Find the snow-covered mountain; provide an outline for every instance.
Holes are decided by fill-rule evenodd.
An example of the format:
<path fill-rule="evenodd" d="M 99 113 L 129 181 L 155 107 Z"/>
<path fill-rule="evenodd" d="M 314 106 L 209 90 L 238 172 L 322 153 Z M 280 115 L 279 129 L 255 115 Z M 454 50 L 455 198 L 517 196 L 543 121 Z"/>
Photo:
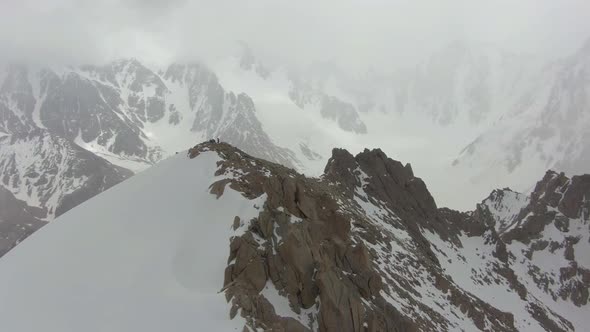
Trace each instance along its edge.
<path fill-rule="evenodd" d="M 402 92 L 397 94 L 398 101 L 394 111 L 423 114 L 429 119 L 443 126 L 485 129 L 496 121 L 507 109 L 511 108 L 516 98 L 520 97 L 530 82 L 531 74 L 539 68 L 534 58 L 514 54 L 486 45 L 455 42 L 429 56 L 428 60 L 400 78 Z"/>
<path fill-rule="evenodd" d="M 313 64 L 303 68 L 289 65 L 266 65 L 249 50 L 233 62 L 222 62 L 216 68 L 223 83 L 235 87 L 244 86 L 262 111 L 262 118 L 280 128 L 272 136 L 298 154 L 298 146 L 286 140 L 281 141 L 281 136 L 297 137 L 296 142 L 304 141 L 308 147 L 319 154 L 322 162 L 308 163 L 306 174 L 319 174 L 332 146 L 342 146 L 352 151 L 361 151 L 363 146 L 379 146 L 392 155 L 413 161 L 415 166 L 432 185 L 434 191 L 445 205 L 466 209 L 473 205 L 472 198 L 482 196 L 494 188 L 510 186 L 524 192 L 531 190 L 535 182 L 549 168 L 561 170 L 569 174 L 587 173 L 590 169 L 588 119 L 590 115 L 588 80 L 590 49 L 590 41 L 569 58 L 548 63 L 529 55 L 516 54 L 484 44 L 455 42 L 433 53 L 414 67 L 389 72 L 385 70 L 355 73 L 333 64 Z M 316 95 L 330 96 L 337 100 L 341 115 L 348 120 L 357 119 L 366 129 L 366 134 L 359 134 L 342 124 L 340 119 L 326 116 L 317 100 Z M 279 119 L 297 113 L 308 122 L 319 123 L 318 128 L 308 125 L 301 133 L 276 123 Z M 466 194 L 457 195 L 456 187 Z M 448 182 L 449 176 L 454 179 L 451 187 Z M 350 113 L 355 117 L 344 117 Z"/>
<path fill-rule="evenodd" d="M 587 325 L 589 276 L 590 175 L 567 178 L 549 171 L 530 198 L 524 199 L 506 190 L 495 192 L 468 214 L 437 207 L 424 182 L 413 174 L 412 166 L 391 160 L 380 150 L 366 150 L 354 156 L 345 150 L 335 149 L 321 178 L 309 178 L 283 166 L 255 158 L 227 144 L 204 143 L 164 161 L 84 203 L 37 232 L 0 260 L 0 317 L 4 328 L 13 331 L 159 331 L 172 328 L 176 331 L 212 330 L 359 331 L 490 331 L 583 331 Z M 509 226 L 498 232 L 498 224 Z M 513 211 L 521 210 L 515 219 Z"/>
<path fill-rule="evenodd" d="M 49 134 L 46 130 L 37 129 L 25 134 L 14 134 L 0 138 L 0 172 L 2 176 L 2 186 L 12 192 L 16 198 L 25 202 L 41 210 L 37 216 L 43 219 L 50 220 L 89 198 L 107 189 L 132 175 L 131 171 L 111 164 L 107 161 L 79 147 L 66 139 Z"/>
<path fill-rule="evenodd" d="M 569 177 L 549 170 L 538 184 L 528 198 L 506 189 L 496 191 L 477 207 L 476 214 L 480 215 L 489 225 L 498 229 L 498 233 L 503 240 L 510 255 L 509 260 L 513 261 L 514 271 L 528 291 L 546 304 L 552 311 L 569 319 L 578 330 L 585 330 L 585 326 L 588 322 L 588 310 L 590 279 L 590 199 L 590 174 Z"/>
<path fill-rule="evenodd" d="M 487 45 L 454 43 L 433 54 L 414 68 L 390 72 L 374 70 L 362 73 L 354 73 L 330 63 L 318 63 L 302 67 L 264 61 L 246 46 L 238 57 L 229 57 L 210 64 L 173 64 L 160 70 L 145 65 L 135 59 L 119 60 L 99 66 L 64 67 L 6 66 L 0 71 L 0 135 L 8 136 L 42 130 L 56 139 L 64 139 L 117 166 L 138 172 L 194 143 L 218 137 L 256 156 L 277 162 L 312 176 L 321 175 L 333 147 L 340 146 L 356 153 L 368 146 L 378 147 L 399 159 L 412 160 L 415 169 L 427 179 L 442 205 L 465 210 L 472 207 L 474 197 L 482 197 L 494 188 L 509 186 L 521 192 L 529 192 L 548 167 L 572 174 L 588 172 L 590 135 L 588 131 L 588 45 L 568 59 L 542 66 L 532 58 L 498 50 Z M 42 208 L 29 196 L 31 206 Z"/>
<path fill-rule="evenodd" d="M 38 85 L 31 84 L 35 80 L 30 77 L 27 67 L 12 66 L 4 70 L 0 87 L 0 244 L 0 256 L 47 222 L 87 199 L 118 183 L 132 175 L 131 171 L 114 165 L 102 158 L 80 147 L 60 134 L 60 130 L 47 130 L 40 115 L 43 102 L 52 86 L 47 79 L 40 80 Z M 75 125 L 79 119 L 68 122 L 63 118 L 61 122 L 62 129 Z M 59 122 L 44 121 L 49 127 Z"/>
<path fill-rule="evenodd" d="M 504 112 L 495 125 L 486 130 L 464 149 L 453 164 L 457 171 L 469 174 L 470 181 L 475 184 L 491 180 L 501 185 L 510 183 L 521 191 L 532 187 L 532 178 L 541 176 L 546 169 L 551 168 L 563 171 L 569 174 L 584 173 L 590 171 L 590 40 L 586 45 L 575 54 L 567 59 L 550 64 L 534 76 L 534 84 L 523 94 L 519 98 L 516 104 Z"/>
<path fill-rule="evenodd" d="M 469 125 L 479 127 L 491 124 L 520 98 L 530 83 L 533 74 L 542 69 L 539 61 L 532 57 L 510 53 L 485 44 L 454 42 L 435 52 L 412 68 L 376 70 L 355 73 L 328 62 L 314 63 L 306 67 L 284 66 L 266 66 L 255 57 L 250 49 L 246 48 L 240 59 L 235 61 L 242 70 L 256 73 L 263 79 L 267 80 L 284 74 L 289 82 L 288 93 L 295 104 L 303 109 L 308 105 L 318 105 L 317 109 L 323 116 L 339 123 L 342 129 L 359 133 L 367 133 L 362 114 L 380 111 L 402 113 L 444 126 Z M 339 117 L 330 117 L 330 107 L 322 108 L 324 97 L 340 104 L 338 108 L 342 110 Z M 358 120 L 358 125 L 349 124 Z M 258 69 L 264 67 L 263 73 Z"/>
<path fill-rule="evenodd" d="M 517 219 L 524 206 L 528 203 L 529 199 L 528 195 L 513 191 L 509 188 L 505 188 L 503 189 L 497 189 L 492 192 L 489 197 L 482 201 L 482 205 L 491 215 L 493 222 L 490 223 L 498 233 L 502 233 L 510 227 Z"/>
<path fill-rule="evenodd" d="M 32 68 L 20 65 L 7 66 L 2 86 L 5 102 L 2 109 L 3 125 L 0 129 L 2 133 L 25 132 L 33 128 L 43 128 L 54 134 L 67 139 L 119 165 L 136 171 L 144 169 L 164 157 L 186 148 L 186 142 L 203 140 L 207 138 L 219 138 L 266 158 L 292 166 L 296 164 L 296 159 L 289 152 L 274 145 L 264 131 L 255 114 L 256 110 L 253 102 L 246 94 L 227 91 L 218 83 L 216 75 L 203 65 L 197 64 L 185 65 L 173 64 L 164 72 L 157 73 L 134 59 L 114 61 L 104 66 L 83 66 L 79 68 Z"/>
<path fill-rule="evenodd" d="M 78 204 L 167 156 L 186 149 L 192 143 L 215 138 L 234 144 L 255 155 L 293 167 L 299 164 L 296 155 L 287 149 L 276 146 L 264 130 L 256 115 L 256 108 L 251 98 L 245 94 L 226 91 L 219 83 L 214 73 L 201 64 L 172 65 L 164 72 L 155 72 L 134 59 L 117 61 L 101 66 L 83 66 L 79 68 L 59 68 L 10 65 L 0 70 L 0 164 L 2 172 L 3 206 L 16 199 L 24 204 L 21 208 L 2 208 L 0 218 L 5 225 L 11 225 L 11 235 L 3 232 L 2 248 L 9 248 L 41 225 Z M 29 211 L 36 211 L 31 220 Z"/>
<path fill-rule="evenodd" d="M 26 134 L 16 134 L 0 137 L 0 256 L 46 223 L 77 205 L 131 176 L 132 172 L 124 168 L 118 167 L 63 138 L 52 135 L 44 129 L 35 129 Z"/>
<path fill-rule="evenodd" d="M 0 137 L 0 256 L 6 252 L 44 224 L 79 204 L 131 176 L 132 171 L 116 166 L 63 138 L 53 135 L 42 129 L 36 129 L 26 134 L 14 134 Z"/>
<path fill-rule="evenodd" d="M 318 113 L 322 118 L 332 121 L 337 124 L 339 128 L 346 132 L 357 134 L 367 134 L 367 126 L 361 119 L 357 108 L 355 104 L 346 99 L 347 95 L 342 93 L 340 85 L 342 81 L 335 81 L 334 75 L 338 74 L 337 78 L 342 79 L 343 73 L 329 63 L 323 63 L 303 68 L 289 65 L 268 65 L 258 58 L 248 46 L 243 43 L 240 55 L 234 58 L 223 59 L 221 66 L 216 69 L 222 73 L 222 79 L 227 81 L 227 71 L 234 71 L 229 80 L 235 79 L 242 80 L 256 80 L 255 77 L 269 82 L 275 86 L 275 92 L 285 94 L 288 98 L 300 111 L 305 110 Z"/>

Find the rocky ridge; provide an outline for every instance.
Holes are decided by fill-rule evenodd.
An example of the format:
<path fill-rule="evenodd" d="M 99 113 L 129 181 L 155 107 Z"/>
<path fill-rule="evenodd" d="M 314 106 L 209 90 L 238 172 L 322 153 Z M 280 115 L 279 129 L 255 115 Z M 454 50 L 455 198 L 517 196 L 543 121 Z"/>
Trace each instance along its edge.
<path fill-rule="evenodd" d="M 223 291 L 232 305 L 231 316 L 240 315 L 248 320 L 248 328 L 281 331 L 396 331 L 483 330 L 507 331 L 528 330 L 571 331 L 582 326 L 578 314 L 587 309 L 587 280 L 584 294 L 584 273 L 587 253 L 580 253 L 577 266 L 564 270 L 563 277 L 553 280 L 563 291 L 549 301 L 545 296 L 553 293 L 529 273 L 520 273 L 528 264 L 519 259 L 523 254 L 522 247 L 512 245 L 518 240 L 509 232 L 496 230 L 496 222 L 505 222 L 488 203 L 510 196 L 496 194 L 478 206 L 474 212 L 462 213 L 447 209 L 439 209 L 422 180 L 414 176 L 411 166 L 390 159 L 380 150 L 366 150 L 354 157 L 345 150 L 335 149 L 322 178 L 308 178 L 288 168 L 252 157 L 229 145 L 203 143 L 189 150 L 189 158 L 196 158 L 204 151 L 215 151 L 221 156 L 215 176 L 225 176 L 210 186 L 210 192 L 219 198 L 228 186 L 251 199 L 264 198 L 259 215 L 251 220 L 233 219 L 235 235 L 231 238 Z M 576 193 L 564 202 L 570 216 L 585 207 Z M 564 242 L 565 247 L 587 240 L 590 231 L 585 227 L 582 231 L 584 238 Z M 571 313 L 559 309 L 565 302 L 578 310 Z M 544 266 L 536 265 L 535 272 L 551 274 Z M 577 184 L 575 193 L 587 191 L 586 185 Z M 587 211 L 580 221 L 587 225 Z M 558 220 L 550 220 L 549 225 L 559 224 Z M 531 202 L 540 201 L 533 195 Z"/>
<path fill-rule="evenodd" d="M 516 205 L 519 211 L 517 217 L 500 220 L 509 226 L 499 234 L 514 255 L 513 260 L 522 263 L 522 273 L 528 275 L 530 283 L 535 285 L 553 300 L 570 301 L 578 307 L 586 306 L 589 300 L 590 274 L 588 255 L 590 248 L 590 201 L 590 175 L 567 177 L 562 173 L 548 171 L 542 180 L 538 182 L 529 200 Z M 490 211 L 485 202 L 478 206 L 478 210 Z"/>

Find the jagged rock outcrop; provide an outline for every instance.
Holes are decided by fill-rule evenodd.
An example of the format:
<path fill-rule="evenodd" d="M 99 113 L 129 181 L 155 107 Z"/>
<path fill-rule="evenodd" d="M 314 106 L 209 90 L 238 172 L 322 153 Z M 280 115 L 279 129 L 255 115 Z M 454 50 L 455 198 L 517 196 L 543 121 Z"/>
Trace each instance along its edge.
<path fill-rule="evenodd" d="M 574 176 L 570 179 L 563 173 L 548 171 L 538 183 L 528 199 L 514 205 L 510 210 L 519 212 L 515 215 L 495 215 L 499 221 L 509 226 L 501 232 L 501 236 L 514 256 L 514 261 L 520 261 L 523 266 L 523 278 L 529 282 L 531 290 L 545 295 L 554 300 L 560 299 L 565 302 L 571 302 L 576 306 L 570 310 L 582 310 L 589 303 L 590 275 L 590 268 L 588 261 L 590 246 L 590 218 L 589 214 L 590 208 L 590 175 Z M 503 197 L 498 196 L 496 204 L 503 204 Z M 486 204 L 481 204 L 480 209 L 490 211 Z"/>
<path fill-rule="evenodd" d="M 266 195 L 267 199 L 262 214 L 250 221 L 235 221 L 234 228 L 245 233 L 233 238 L 225 276 L 226 294 L 233 301 L 235 308 L 242 309 L 242 313 L 251 316 L 253 325 L 267 329 L 276 328 L 305 331 L 309 329 L 328 331 L 361 331 L 364 323 L 368 324 L 363 301 L 379 295 L 381 280 L 373 268 L 367 248 L 360 243 L 356 244 L 351 240 L 351 224 L 347 217 L 338 211 L 339 205 L 332 196 L 332 191 L 316 179 L 308 179 L 287 168 L 250 157 L 222 143 L 214 147 L 225 157 L 217 173 L 222 174 L 238 169 L 245 175 L 229 182 L 222 180 L 211 187 L 214 192 L 219 192 L 219 186 L 227 185 L 251 197 Z M 288 300 L 295 313 L 301 316 L 299 320 L 277 318 L 258 294 L 266 287 L 276 287 Z M 393 329 L 410 324 L 398 315 L 387 315 L 383 312 L 371 313 L 371 324 L 383 324 Z M 201 145 L 190 151 L 192 158 L 208 145 Z M 346 273 L 354 276 L 342 281 Z"/>
<path fill-rule="evenodd" d="M 250 220 L 236 218 L 230 222 L 235 233 L 231 239 L 223 290 L 232 305 L 231 316 L 240 315 L 246 318 L 250 329 L 259 328 L 276 331 L 411 331 L 476 330 L 513 331 L 543 329 L 551 331 L 572 331 L 580 322 L 558 309 L 559 302 L 547 303 L 540 292 L 530 290 L 529 278 L 522 274 L 520 262 L 515 259 L 515 249 L 495 227 L 498 216 L 481 205 L 475 212 L 463 213 L 444 208 L 438 209 L 424 182 L 413 174 L 411 167 L 390 159 L 380 150 L 366 150 L 354 156 L 345 150 L 335 149 L 322 178 L 308 178 L 288 168 L 252 157 L 229 145 L 204 143 L 189 150 L 189 158 L 196 158 L 205 151 L 216 151 L 221 157 L 216 174 L 220 178 L 210 186 L 210 192 L 219 198 L 228 187 L 251 199 L 263 199 L 259 215 Z M 579 265 L 561 271 L 562 279 L 580 274 Z M 570 259 L 577 240 L 569 239 L 565 247 Z M 576 299 L 585 296 L 581 291 L 570 291 L 582 310 L 587 307 Z M 497 193 L 492 197 L 508 197 Z M 580 204 L 566 203 L 574 208 Z"/>

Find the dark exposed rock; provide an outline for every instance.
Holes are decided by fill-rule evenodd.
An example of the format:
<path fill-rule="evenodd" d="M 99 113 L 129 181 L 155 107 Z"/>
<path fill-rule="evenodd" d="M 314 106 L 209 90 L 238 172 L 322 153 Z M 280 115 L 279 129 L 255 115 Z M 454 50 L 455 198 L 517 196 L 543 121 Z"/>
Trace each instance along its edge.
<path fill-rule="evenodd" d="M 253 324 L 260 327 L 272 325 L 275 319 L 254 309 L 257 295 L 267 282 L 285 294 L 295 311 L 319 306 L 315 324 L 320 331 L 363 331 L 363 324 L 368 321 L 366 309 L 361 299 L 380 298 L 381 278 L 372 265 L 369 250 L 360 243 L 355 244 L 351 241 L 350 220 L 341 214 L 329 188 L 317 180 L 305 178 L 284 167 L 250 157 L 221 142 L 221 144 L 204 144 L 191 149 L 189 156 L 196 157 L 200 151 L 212 148 L 225 157 L 218 172 L 222 173 L 235 167 L 248 170 L 240 180 L 232 180 L 231 187 L 254 197 L 266 193 L 267 199 L 264 208 L 258 217 L 250 221 L 248 231 L 242 236 L 233 238 L 225 280 L 228 296 L 235 306 L 242 308 L 242 313 L 254 318 Z M 371 311 L 372 327 L 377 321 L 386 322 L 394 330 L 391 318 L 384 316 L 384 311 Z M 261 175 L 261 167 L 269 170 L 272 175 L 268 177 Z M 265 239 L 264 245 L 257 242 L 254 237 Z M 398 317 L 406 327 L 411 323 Z M 389 312 L 395 312 L 395 308 L 389 308 Z"/>
<path fill-rule="evenodd" d="M 460 248 L 471 239 L 478 239 L 482 246 L 477 256 L 488 264 L 484 273 L 473 272 L 471 279 L 482 285 L 504 285 L 517 295 L 533 320 L 550 331 L 572 331 L 571 323 L 554 312 L 527 290 L 529 286 L 513 268 L 515 254 L 503 238 L 512 236 L 512 241 L 524 240 L 531 245 L 524 257 L 532 258 L 538 251 L 549 250 L 552 242 L 541 239 L 544 226 L 551 225 L 555 213 L 529 220 L 543 220 L 541 229 L 532 228 L 532 238 L 524 239 L 526 232 L 499 234 L 490 219 L 496 218 L 484 207 L 468 214 L 438 207 L 423 182 L 414 176 L 411 167 L 387 158 L 380 150 L 366 151 L 354 156 L 344 150 L 335 149 L 321 179 L 307 178 L 288 168 L 252 157 L 224 143 L 203 143 L 189 150 L 189 157 L 194 158 L 204 151 L 216 151 L 221 157 L 216 175 L 240 174 L 215 183 L 210 187 L 213 194 L 222 195 L 227 186 L 252 199 L 265 195 L 266 200 L 258 215 L 250 220 L 234 219 L 233 228 L 239 235 L 233 237 L 224 281 L 226 296 L 232 303 L 232 315 L 239 313 L 246 318 L 250 327 L 268 330 L 303 331 L 308 330 L 331 331 L 436 331 L 457 329 L 457 323 L 425 302 L 431 301 L 430 296 L 440 293 L 455 316 L 463 316 L 480 330 L 516 331 L 523 318 L 502 311 L 466 290 L 445 272 L 446 261 L 451 259 L 445 246 Z M 585 285 L 573 281 L 590 277 L 585 269 L 573 265 L 561 270 L 561 278 L 567 285 L 562 293 L 550 293 L 584 306 Z M 263 295 L 270 286 L 286 298 L 295 318 L 277 316 L 270 299 Z M 552 280 L 545 271 L 533 266 L 527 276 L 550 292 Z M 569 238 L 555 247 L 554 253 L 564 250 L 564 255 L 575 260 L 575 238 Z M 432 236 L 440 237 L 441 243 L 432 242 Z M 403 234 L 407 234 L 412 241 L 403 241 Z M 408 312 L 423 312 L 422 316 L 412 315 Z M 537 206 L 537 211 L 552 212 Z M 456 259 L 467 259 L 460 254 Z"/>
<path fill-rule="evenodd" d="M 538 182 L 530 197 L 530 201 L 523 201 L 522 209 L 512 222 L 512 226 L 507 229 L 501 235 L 502 240 L 511 246 L 511 242 L 516 241 L 526 246 L 522 251 L 522 258 L 513 258 L 526 266 L 534 285 L 555 299 L 560 298 L 571 302 L 577 306 L 585 306 L 588 302 L 588 295 L 590 284 L 584 277 L 588 267 L 581 267 L 576 259 L 587 257 L 584 247 L 578 245 L 582 239 L 587 237 L 589 232 L 588 201 L 586 197 L 590 197 L 590 176 L 585 175 L 568 178 L 565 174 L 548 171 L 542 180 Z M 538 306 L 531 305 L 530 310 L 542 324 L 544 328 L 557 331 L 564 329 L 569 324 L 545 321 L 552 316 L 540 312 Z M 534 259 L 539 256 L 546 260 L 552 259 L 557 269 L 547 271 L 536 264 Z M 479 215 L 485 220 L 490 220 L 485 211 Z"/>

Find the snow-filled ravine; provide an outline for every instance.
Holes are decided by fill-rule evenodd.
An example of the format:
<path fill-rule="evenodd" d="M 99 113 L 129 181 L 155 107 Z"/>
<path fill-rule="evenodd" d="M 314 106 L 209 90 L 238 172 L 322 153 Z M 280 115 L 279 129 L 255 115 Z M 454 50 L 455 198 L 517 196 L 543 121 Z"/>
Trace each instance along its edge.
<path fill-rule="evenodd" d="M 229 251 L 229 240 L 233 232 L 231 226 L 235 215 L 246 221 L 259 213 L 254 206 L 262 206 L 259 200 L 248 200 L 239 193 L 227 188 L 219 200 L 207 190 L 215 180 L 216 161 L 220 159 L 215 152 L 206 152 L 192 160 L 181 152 L 73 209 L 33 235 L 0 260 L 0 320 L 3 331 L 19 332 L 110 331 L 241 331 L 244 323 L 239 314 L 231 321 L 229 317 L 229 307 L 221 290 Z"/>

